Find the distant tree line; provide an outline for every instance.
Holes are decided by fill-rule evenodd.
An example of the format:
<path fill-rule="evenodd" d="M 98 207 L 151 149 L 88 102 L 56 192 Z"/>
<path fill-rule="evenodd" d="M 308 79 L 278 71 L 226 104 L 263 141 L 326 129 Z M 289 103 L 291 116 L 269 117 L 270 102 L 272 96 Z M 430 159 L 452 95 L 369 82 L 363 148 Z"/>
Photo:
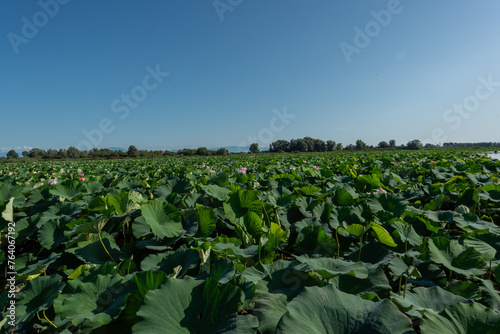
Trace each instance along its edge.
<path fill-rule="evenodd" d="M 22 157 L 39 160 L 45 159 L 49 160 L 66 159 L 116 159 L 125 158 L 148 157 L 177 156 L 222 156 L 229 155 L 229 151 L 225 148 L 220 148 L 216 150 L 210 150 L 205 147 L 200 147 L 196 149 L 191 149 L 185 148 L 176 152 L 165 150 L 140 150 L 132 144 L 127 151 L 113 150 L 105 148 L 99 149 L 95 148 L 88 151 L 81 151 L 74 147 L 59 150 L 51 149 L 45 150 L 37 148 L 22 152 Z M 417 139 L 410 141 L 405 145 L 397 145 L 394 139 L 379 142 L 377 146 L 368 145 L 363 141 L 359 139 L 353 144 L 349 144 L 343 148 L 342 143 L 337 143 L 332 140 L 325 141 L 309 137 L 305 137 L 301 139 L 283 140 L 278 140 L 271 143 L 268 150 L 261 153 L 309 152 L 350 151 L 385 150 L 390 149 L 397 149 L 418 150 L 424 148 L 429 149 L 442 147 L 439 145 L 427 144 L 425 146 Z M 500 147 L 500 143 L 492 142 L 468 143 L 451 143 L 443 143 L 443 148 L 464 148 L 487 147 L 496 148 Z M 10 150 L 7 154 L 7 160 L 20 159 L 19 154 L 14 150 Z M 249 148 L 249 153 L 257 153 L 261 152 L 257 143 L 252 143 Z"/>
<path fill-rule="evenodd" d="M 140 150 L 132 144 L 127 151 L 117 150 L 113 150 L 105 148 L 99 149 L 95 148 L 89 151 L 81 151 L 74 147 L 70 147 L 67 149 L 58 149 L 60 150 L 51 149 L 45 150 L 37 148 L 22 152 L 22 157 L 38 160 L 77 159 L 117 159 L 124 158 L 147 157 L 176 156 L 187 156 L 196 155 L 200 156 L 217 155 L 228 155 L 229 151 L 225 148 L 221 148 L 217 150 L 209 150 L 205 147 L 200 147 L 197 149 L 185 149 L 174 152 L 166 150 Z M 7 159 L 16 159 L 20 158 L 19 154 L 14 150 L 10 150 L 6 155 Z"/>
<path fill-rule="evenodd" d="M 293 139 L 289 141 L 283 140 L 278 140 L 270 144 L 269 148 L 269 152 L 316 152 L 339 151 L 343 150 L 348 151 L 360 151 L 384 149 L 403 149 L 416 150 L 424 148 L 424 145 L 417 139 L 410 141 L 405 145 L 397 146 L 394 139 L 389 140 L 388 142 L 382 141 L 376 146 L 368 145 L 360 139 L 356 140 L 355 144 L 349 144 L 345 147 L 340 143 L 336 143 L 335 141 L 331 140 L 324 141 L 320 139 L 314 139 L 310 137 L 306 137 L 301 139 Z M 428 143 L 425 148 L 432 148 L 436 146 L 429 144 Z"/>
<path fill-rule="evenodd" d="M 443 143 L 443 147 L 450 148 L 465 148 L 484 147 L 492 147 L 496 148 L 500 147 L 500 142 L 489 142 L 469 143 L 457 143 L 449 142 L 447 143 Z"/>

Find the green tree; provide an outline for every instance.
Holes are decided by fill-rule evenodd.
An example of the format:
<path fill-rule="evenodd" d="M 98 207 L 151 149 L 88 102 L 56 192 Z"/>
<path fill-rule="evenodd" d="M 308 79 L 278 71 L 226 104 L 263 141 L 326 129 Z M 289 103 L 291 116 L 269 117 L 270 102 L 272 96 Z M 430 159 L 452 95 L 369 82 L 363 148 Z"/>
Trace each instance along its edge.
<path fill-rule="evenodd" d="M 216 151 L 216 155 L 228 155 L 229 153 L 229 151 L 225 148 L 220 148 Z"/>
<path fill-rule="evenodd" d="M 422 149 L 423 145 L 420 141 L 421 140 L 416 139 L 407 143 L 407 149 L 416 150 Z"/>
<path fill-rule="evenodd" d="M 199 147 L 196 151 L 196 155 L 205 156 L 209 155 L 209 152 L 207 148 L 205 147 Z"/>
<path fill-rule="evenodd" d="M 390 147 L 390 146 L 386 141 L 382 141 L 378 143 L 378 147 L 384 149 Z"/>
<path fill-rule="evenodd" d="M 365 150 L 367 145 L 362 140 L 358 139 L 356 142 L 355 149 L 358 150 Z"/>
<path fill-rule="evenodd" d="M 77 159 L 75 158 L 80 158 L 81 154 L 79 150 L 76 148 L 72 146 L 70 146 L 67 150 L 67 157 L 70 158 Z"/>
<path fill-rule="evenodd" d="M 128 149 L 127 154 L 130 157 L 135 157 L 139 154 L 139 150 L 133 145 L 130 145 Z"/>
<path fill-rule="evenodd" d="M 19 157 L 18 153 L 14 150 L 10 150 L 9 152 L 8 150 L 7 157 L 8 158 L 15 159 L 19 158 Z"/>
<path fill-rule="evenodd" d="M 259 147 L 258 143 L 252 143 L 250 146 L 249 151 L 252 153 L 258 153 L 259 151 Z"/>
<path fill-rule="evenodd" d="M 336 145 L 335 141 L 329 140 L 326 143 L 327 147 L 327 151 L 334 151 L 336 146 Z"/>
<path fill-rule="evenodd" d="M 392 138 L 389 142 L 390 147 L 395 148 L 396 146 L 396 141 L 393 139 Z"/>
<path fill-rule="evenodd" d="M 31 158 L 42 158 L 47 153 L 43 150 L 38 148 L 34 148 L 29 151 L 28 156 Z"/>

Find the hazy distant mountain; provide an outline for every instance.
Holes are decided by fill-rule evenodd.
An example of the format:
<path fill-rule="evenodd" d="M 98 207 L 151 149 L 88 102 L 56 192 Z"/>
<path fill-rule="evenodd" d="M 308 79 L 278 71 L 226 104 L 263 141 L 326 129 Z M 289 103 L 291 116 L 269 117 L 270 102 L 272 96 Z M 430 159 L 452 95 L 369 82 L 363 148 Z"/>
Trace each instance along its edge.
<path fill-rule="evenodd" d="M 114 151 L 118 151 L 127 152 L 127 149 L 119 147 L 108 147 L 107 149 Z"/>
<path fill-rule="evenodd" d="M 229 146 L 225 148 L 231 153 L 249 152 L 249 147 L 233 146 Z M 212 148 L 209 150 L 215 150 L 215 151 L 219 149 L 220 148 Z"/>

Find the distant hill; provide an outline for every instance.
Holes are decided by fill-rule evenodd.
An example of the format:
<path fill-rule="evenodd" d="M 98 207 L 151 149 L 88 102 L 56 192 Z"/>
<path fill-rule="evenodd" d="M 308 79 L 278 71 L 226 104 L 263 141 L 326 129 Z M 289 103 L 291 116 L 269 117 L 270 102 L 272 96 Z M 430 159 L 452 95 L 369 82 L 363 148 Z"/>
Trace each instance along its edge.
<path fill-rule="evenodd" d="M 118 151 L 127 152 L 127 149 L 119 147 L 108 147 L 107 149 L 114 151 Z"/>
<path fill-rule="evenodd" d="M 249 147 L 233 146 L 229 146 L 225 148 L 231 153 L 249 152 Z M 215 150 L 215 151 L 219 149 L 220 148 L 212 148 L 209 150 Z"/>

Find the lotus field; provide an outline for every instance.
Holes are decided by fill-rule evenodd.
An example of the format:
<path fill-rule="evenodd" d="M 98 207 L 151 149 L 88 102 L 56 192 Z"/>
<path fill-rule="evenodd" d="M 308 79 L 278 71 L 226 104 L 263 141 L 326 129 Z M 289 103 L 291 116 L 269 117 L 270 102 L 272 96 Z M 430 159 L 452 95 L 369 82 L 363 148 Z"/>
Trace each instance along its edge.
<path fill-rule="evenodd" d="M 437 151 L 299 154 L 91 161 L 32 162 L 0 165 L 1 278 L 5 288 L 0 296 L 2 312 L 1 331 L 5 333 L 411 333 L 498 333 L 500 326 L 500 162 L 475 151 Z"/>

